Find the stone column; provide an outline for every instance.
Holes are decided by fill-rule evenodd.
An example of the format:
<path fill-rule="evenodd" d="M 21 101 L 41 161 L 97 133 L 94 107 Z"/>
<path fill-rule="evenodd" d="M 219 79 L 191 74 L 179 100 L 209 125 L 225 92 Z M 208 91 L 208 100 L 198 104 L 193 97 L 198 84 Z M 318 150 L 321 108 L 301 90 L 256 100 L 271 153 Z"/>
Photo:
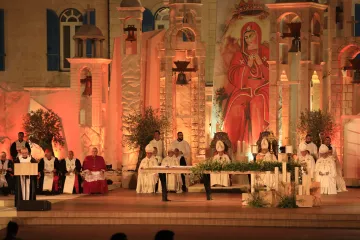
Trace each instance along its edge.
<path fill-rule="evenodd" d="M 81 57 L 85 58 L 88 56 L 86 54 L 87 42 L 85 38 L 83 38 L 82 41 L 83 45 L 81 46 L 83 47 L 82 52 L 82 56 Z"/>
<path fill-rule="evenodd" d="M 101 40 L 97 40 L 99 39 L 95 40 L 95 46 L 96 52 L 94 53 L 94 57 L 98 58 L 101 57 L 101 47 L 102 47 L 100 43 Z"/>
<path fill-rule="evenodd" d="M 92 73 L 92 122 L 92 126 L 95 127 L 100 127 L 101 117 L 101 108 L 102 98 L 101 94 L 102 84 L 102 72 L 101 66 L 95 66 L 92 70 L 91 75 Z"/>
<path fill-rule="evenodd" d="M 281 118 L 282 124 L 282 145 L 285 146 L 290 144 L 290 97 L 290 87 L 289 82 L 284 82 L 281 87 L 282 89 L 282 120 Z"/>
<path fill-rule="evenodd" d="M 268 61 L 269 67 L 269 126 L 270 130 L 274 132 L 275 135 L 278 135 L 278 126 L 277 122 L 278 110 L 278 95 L 279 93 L 277 83 L 278 78 L 277 67 L 277 61 Z"/>

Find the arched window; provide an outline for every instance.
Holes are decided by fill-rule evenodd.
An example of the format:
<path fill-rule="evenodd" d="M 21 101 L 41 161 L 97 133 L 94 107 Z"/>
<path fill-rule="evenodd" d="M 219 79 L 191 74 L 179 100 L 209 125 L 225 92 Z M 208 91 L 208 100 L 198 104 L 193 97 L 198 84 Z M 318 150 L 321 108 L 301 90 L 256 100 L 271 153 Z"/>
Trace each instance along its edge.
<path fill-rule="evenodd" d="M 143 32 L 153 31 L 154 29 L 154 17 L 152 13 L 149 9 L 146 8 L 143 13 L 142 31 Z"/>
<path fill-rule="evenodd" d="M 155 14 L 155 28 L 156 30 L 163 29 L 168 29 L 169 25 L 169 13 L 170 11 L 168 7 L 164 7 L 157 10 L 157 12 Z"/>
<path fill-rule="evenodd" d="M 71 64 L 65 59 L 75 56 L 75 46 L 73 43 L 73 37 L 78 28 L 83 24 L 83 16 L 79 10 L 75 9 L 66 9 L 60 16 L 60 70 L 69 70 Z"/>

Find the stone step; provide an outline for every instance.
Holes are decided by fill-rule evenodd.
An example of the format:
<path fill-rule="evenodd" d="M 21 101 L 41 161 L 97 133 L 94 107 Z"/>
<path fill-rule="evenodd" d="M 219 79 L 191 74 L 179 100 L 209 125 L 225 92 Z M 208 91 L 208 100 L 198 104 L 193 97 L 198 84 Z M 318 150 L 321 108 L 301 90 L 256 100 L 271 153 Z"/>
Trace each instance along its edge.
<path fill-rule="evenodd" d="M 140 218 L 136 217 L 128 218 L 109 218 L 105 217 L 101 218 L 73 218 L 51 217 L 47 217 L 43 218 L 21 218 L 19 223 L 23 225 L 116 225 L 129 224 L 133 225 L 137 224 L 162 225 L 200 225 L 217 226 L 260 227 L 288 227 L 321 228 L 360 228 L 360 221 L 342 221 L 336 220 L 332 221 L 326 220 L 307 220 L 291 219 L 293 220 L 285 219 L 280 220 L 274 219 L 239 219 L 217 218 L 219 219 L 209 218 L 198 219 L 190 218 Z"/>

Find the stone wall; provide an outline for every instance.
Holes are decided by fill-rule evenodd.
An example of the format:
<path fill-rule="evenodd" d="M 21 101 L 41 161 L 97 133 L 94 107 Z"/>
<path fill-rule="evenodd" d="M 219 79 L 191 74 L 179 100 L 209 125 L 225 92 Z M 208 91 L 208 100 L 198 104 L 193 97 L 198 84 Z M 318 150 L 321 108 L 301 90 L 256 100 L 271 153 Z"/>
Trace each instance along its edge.
<path fill-rule="evenodd" d="M 96 8 L 96 24 L 104 34 L 106 41 L 103 45 L 104 49 L 105 57 L 107 57 L 108 49 L 108 11 L 107 0 L 74 0 L 70 1 L 56 0 L 34 0 L 30 1 L 1 1 L 0 6 L 5 12 L 5 48 L 6 58 L 5 56 L 6 71 L 0 71 L 0 81 L 12 82 L 25 87 L 68 87 L 70 84 L 70 76 L 69 72 L 47 71 L 47 32 L 46 9 L 53 9 L 59 16 L 66 8 L 75 8 L 84 14 L 89 3 L 91 8 Z"/>

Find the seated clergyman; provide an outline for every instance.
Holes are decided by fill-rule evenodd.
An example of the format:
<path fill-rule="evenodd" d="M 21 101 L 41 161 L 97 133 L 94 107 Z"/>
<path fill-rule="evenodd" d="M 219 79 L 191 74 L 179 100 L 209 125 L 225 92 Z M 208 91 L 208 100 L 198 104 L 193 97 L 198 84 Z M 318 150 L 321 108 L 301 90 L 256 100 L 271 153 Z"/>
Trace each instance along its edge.
<path fill-rule="evenodd" d="M 146 153 L 146 157 L 141 161 L 138 172 L 138 178 L 136 192 L 139 193 L 155 193 L 156 190 L 155 187 L 158 180 L 158 174 L 154 173 L 150 173 L 142 172 L 143 169 L 145 169 L 158 166 L 158 163 L 156 159 L 153 155 L 154 148 L 150 144 L 148 145 L 147 145 L 145 149 Z"/>
<path fill-rule="evenodd" d="M 174 191 L 178 193 L 182 193 L 182 182 L 180 174 L 176 174 L 170 173 L 172 174 L 166 174 L 166 178 L 167 188 L 168 191 Z M 171 148 L 169 148 L 168 152 L 168 156 L 163 159 L 161 165 L 162 166 L 167 167 L 180 166 L 179 162 L 174 154 L 174 150 Z M 160 192 L 162 191 L 161 187 L 161 183 L 159 180 L 159 186 L 158 191 Z"/>
<path fill-rule="evenodd" d="M 98 156 L 98 149 L 94 147 L 93 149 L 92 147 L 92 154 L 88 156 L 85 157 L 83 164 L 83 169 L 85 176 L 84 182 L 83 185 L 83 192 L 86 194 L 92 194 L 97 193 L 104 194 L 108 192 L 108 188 L 107 183 L 105 176 L 106 166 L 104 158 L 102 156 Z"/>
<path fill-rule="evenodd" d="M 216 149 L 217 153 L 213 158 L 212 161 L 217 162 L 222 164 L 226 164 L 231 162 L 230 159 L 227 154 L 224 153 L 225 147 L 224 143 L 221 141 L 217 141 L 216 145 Z M 212 186 L 218 185 L 226 187 L 230 185 L 230 181 L 229 174 L 217 173 L 212 173 L 210 176 L 211 187 Z"/>
<path fill-rule="evenodd" d="M 59 193 L 60 193 L 61 187 L 59 184 L 59 182 L 61 174 L 61 168 L 59 160 L 55 157 L 53 155 L 52 151 L 48 149 L 46 149 L 44 158 L 41 159 L 38 166 L 40 174 L 39 184 L 40 192 L 50 193 L 48 192 L 50 192 L 54 194 Z"/>
<path fill-rule="evenodd" d="M 2 152 L 1 154 L 0 167 L 0 188 L 5 196 L 9 194 L 14 192 L 13 166 L 13 161 L 8 159 L 5 152 Z"/>
<path fill-rule="evenodd" d="M 74 158 L 74 152 L 69 150 L 68 157 L 63 160 L 63 164 L 65 164 L 65 176 L 64 193 L 81 193 L 81 175 L 80 177 L 81 165 L 80 160 L 76 158 Z"/>

